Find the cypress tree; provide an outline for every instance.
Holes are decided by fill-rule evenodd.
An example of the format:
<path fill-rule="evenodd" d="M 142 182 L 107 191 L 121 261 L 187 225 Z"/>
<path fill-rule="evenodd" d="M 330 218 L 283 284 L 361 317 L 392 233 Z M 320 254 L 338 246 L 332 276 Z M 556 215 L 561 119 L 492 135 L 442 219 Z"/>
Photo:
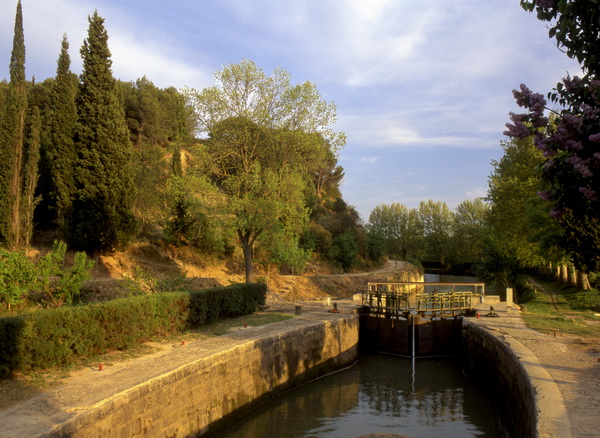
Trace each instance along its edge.
<path fill-rule="evenodd" d="M 35 209 L 41 198 L 35 194 L 39 175 L 38 168 L 40 157 L 41 119 L 39 108 L 36 106 L 33 110 L 33 114 L 31 118 L 31 127 L 24 165 L 24 173 L 23 178 L 24 182 L 22 196 L 22 239 L 25 249 L 29 247 L 33 235 L 34 223 L 33 218 Z"/>
<path fill-rule="evenodd" d="M 76 191 L 70 217 L 69 232 L 71 242 L 77 247 L 90 251 L 109 251 L 126 244 L 134 230 L 135 224 L 133 215 L 134 189 L 131 167 L 131 146 L 123 108 L 119 100 L 117 83 L 112 74 L 111 67 L 112 63 L 108 43 L 108 36 L 104 26 L 104 20 L 96 11 L 89 19 L 88 37 L 81 48 L 83 67 L 77 99 L 78 120 L 76 128 L 75 141 L 77 152 L 75 175 Z"/>
<path fill-rule="evenodd" d="M 65 221 L 65 215 L 71 205 L 75 190 L 74 171 L 75 161 L 77 157 L 74 140 L 74 136 L 77 119 L 77 112 L 76 101 L 78 82 L 77 76 L 70 71 L 71 60 L 68 52 L 69 44 L 66 34 L 61 42 L 61 50 L 58 60 L 56 79 L 52 90 L 51 111 L 49 126 L 50 131 L 48 142 L 44 149 L 44 155 L 49 175 L 48 176 L 49 187 L 46 189 L 49 200 L 48 205 L 53 212 L 53 218 L 64 231 Z"/>
<path fill-rule="evenodd" d="M 9 69 L 10 75 L 10 81 L 4 104 L 5 108 L 2 123 L 2 135 L 0 155 L 0 229 L 8 247 L 12 249 L 18 248 L 22 242 L 21 227 L 22 223 L 20 215 L 21 211 L 20 205 L 22 188 L 22 167 L 24 143 L 25 117 L 27 106 L 27 89 L 25 75 L 25 50 L 21 1 L 17 3 L 14 31 L 13 45 Z"/>

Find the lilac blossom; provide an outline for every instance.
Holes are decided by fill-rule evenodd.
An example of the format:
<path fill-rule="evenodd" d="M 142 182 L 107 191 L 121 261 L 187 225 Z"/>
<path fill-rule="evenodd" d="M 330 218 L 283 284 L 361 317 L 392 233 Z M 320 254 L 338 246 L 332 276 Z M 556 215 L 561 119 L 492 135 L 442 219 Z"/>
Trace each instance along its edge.
<path fill-rule="evenodd" d="M 593 175 L 588 166 L 589 163 L 588 160 L 583 160 L 576 156 L 571 156 L 567 158 L 564 161 L 570 164 L 585 178 L 587 178 Z"/>
<path fill-rule="evenodd" d="M 505 125 L 508 129 L 502 133 L 507 136 L 522 139 L 524 139 L 530 136 L 529 128 L 521 122 L 515 122 L 514 124 L 506 123 Z"/>
<path fill-rule="evenodd" d="M 577 91 L 583 85 L 583 81 L 578 76 L 574 76 L 572 77 L 568 76 L 563 79 L 564 86 L 565 84 L 565 89 L 570 92 Z"/>
<path fill-rule="evenodd" d="M 570 139 L 564 142 L 564 149 L 571 150 L 581 151 L 583 148 L 582 142 Z"/>
<path fill-rule="evenodd" d="M 564 214 L 564 213 L 562 210 L 558 209 L 554 208 L 556 209 L 552 209 L 550 213 L 551 216 L 556 219 L 560 219 Z"/>
<path fill-rule="evenodd" d="M 586 187 L 579 187 L 579 192 L 581 193 L 587 198 L 594 201 L 598 200 L 596 191 L 593 190 Z"/>
<path fill-rule="evenodd" d="M 575 115 L 569 114 L 563 114 L 563 119 L 567 124 L 576 129 L 581 128 L 583 121 L 581 117 Z"/>
<path fill-rule="evenodd" d="M 593 142 L 600 142 L 600 133 L 599 133 L 588 136 L 588 139 Z"/>
<path fill-rule="evenodd" d="M 548 191 L 538 191 L 537 194 L 540 198 L 546 201 L 550 201 L 551 197 L 550 196 L 550 192 Z"/>
<path fill-rule="evenodd" d="M 586 118 L 591 119 L 597 119 L 600 114 L 600 110 L 597 108 L 592 107 L 584 103 L 582 104 L 581 104 L 579 108 L 582 113 Z"/>

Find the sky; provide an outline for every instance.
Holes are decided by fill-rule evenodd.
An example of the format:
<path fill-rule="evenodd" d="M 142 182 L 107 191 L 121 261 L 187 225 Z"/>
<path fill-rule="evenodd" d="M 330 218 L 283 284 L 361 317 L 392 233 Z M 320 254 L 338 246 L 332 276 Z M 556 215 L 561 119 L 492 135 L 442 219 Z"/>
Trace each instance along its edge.
<path fill-rule="evenodd" d="M 87 35 L 88 17 L 96 10 L 106 21 L 115 78 L 130 82 L 145 76 L 159 87 L 188 87 L 198 89 L 214 85 L 214 73 L 226 65 L 252 60 L 269 75 L 279 66 L 290 72 L 293 84 L 314 81 L 323 99 L 337 105 L 337 120 L 333 130 L 346 133 L 347 141 L 338 158 L 346 173 L 341 188 L 344 200 L 356 208 L 366 223 L 374 206 L 396 202 L 415 209 L 422 200 L 444 201 L 452 210 L 464 200 L 486 196 L 493 160 L 499 160 L 503 153 L 501 144 L 509 112 L 519 112 L 511 92 L 522 83 L 545 95 L 566 73 L 579 74 L 579 66 L 560 51 L 548 37 L 546 24 L 520 8 L 518 0 L 98 0 L 22 0 L 26 53 L 26 76 L 40 81 L 54 76 L 62 37 L 68 35 L 73 72 L 81 73 L 80 47 Z M 17 0 L 0 0 L 0 78 L 8 78 Z"/>

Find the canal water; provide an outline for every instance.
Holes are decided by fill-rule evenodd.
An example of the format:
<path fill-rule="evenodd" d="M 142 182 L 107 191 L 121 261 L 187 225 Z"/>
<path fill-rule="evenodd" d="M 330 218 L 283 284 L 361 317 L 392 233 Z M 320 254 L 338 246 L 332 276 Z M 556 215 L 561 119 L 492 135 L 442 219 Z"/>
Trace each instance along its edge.
<path fill-rule="evenodd" d="M 387 355 L 363 355 L 355 365 L 347 369 L 320 379 L 288 392 L 257 408 L 246 416 L 228 422 L 223 429 L 212 431 L 210 436 L 231 438 L 282 437 L 309 437 L 352 438 L 371 433 L 407 435 L 412 438 L 423 437 L 461 438 L 468 437 L 507 437 L 503 423 L 485 390 L 472 384 L 463 374 L 459 362 L 454 359 L 418 359 L 413 370 L 411 359 Z"/>

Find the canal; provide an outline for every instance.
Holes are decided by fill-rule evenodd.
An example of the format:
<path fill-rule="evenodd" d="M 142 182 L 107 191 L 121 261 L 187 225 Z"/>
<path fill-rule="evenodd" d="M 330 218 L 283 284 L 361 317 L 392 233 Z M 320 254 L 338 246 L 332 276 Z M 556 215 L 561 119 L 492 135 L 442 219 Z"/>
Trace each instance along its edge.
<path fill-rule="evenodd" d="M 417 361 L 414 370 L 410 359 L 387 355 L 362 355 L 355 365 L 345 370 L 322 378 L 286 393 L 257 408 L 248 414 L 226 422 L 222 428 L 212 431 L 209 436 L 236 438 L 277 437 L 307 437 L 352 438 L 371 433 L 407 435 L 412 438 L 423 437 L 506 437 L 505 427 L 485 389 L 474 385 L 463 375 L 459 361 L 451 358 L 421 359 Z"/>
<path fill-rule="evenodd" d="M 409 358 L 379 354 L 360 355 L 358 363 L 349 368 L 317 380 L 283 394 L 257 407 L 247 414 L 229 419 L 204 436 L 230 438 L 281 437 L 302 437 L 353 438 L 368 434 L 393 434 L 408 436 L 412 438 L 442 436 L 446 438 L 483 437 L 509 437 L 504 422 L 494 404 L 493 397 L 482 387 L 476 385 L 463 374 L 459 358 L 433 358 L 413 360 Z M 477 278 L 425 274 L 425 282 L 477 282 Z"/>

